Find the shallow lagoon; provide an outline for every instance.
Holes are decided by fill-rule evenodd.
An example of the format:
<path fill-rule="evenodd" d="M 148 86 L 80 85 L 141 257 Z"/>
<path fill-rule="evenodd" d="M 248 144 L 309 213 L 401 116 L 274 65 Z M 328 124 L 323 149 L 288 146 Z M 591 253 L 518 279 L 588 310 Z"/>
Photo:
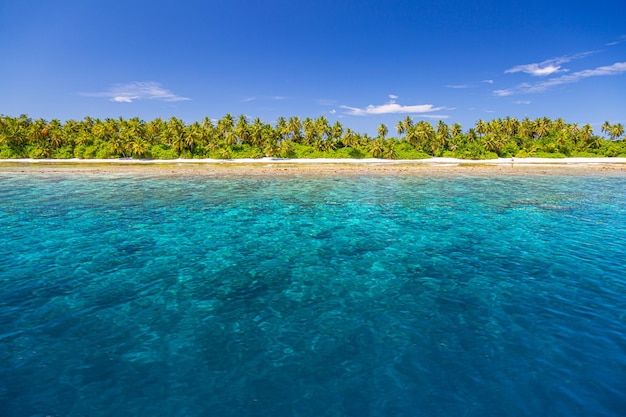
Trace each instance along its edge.
<path fill-rule="evenodd" d="M 252 178 L 135 177 L 112 174 L 5 174 L 0 179 L 0 409 L 5 416 L 112 416 L 573 416 L 620 416 L 626 409 L 626 266 L 626 176 L 384 176 Z"/>

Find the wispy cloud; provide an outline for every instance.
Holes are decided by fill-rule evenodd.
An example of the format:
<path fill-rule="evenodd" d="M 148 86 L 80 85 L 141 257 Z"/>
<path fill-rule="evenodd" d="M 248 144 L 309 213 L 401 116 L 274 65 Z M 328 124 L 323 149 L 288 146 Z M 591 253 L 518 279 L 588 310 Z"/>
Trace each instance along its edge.
<path fill-rule="evenodd" d="M 343 105 L 338 107 L 347 110 L 347 114 L 359 116 L 370 115 L 395 114 L 414 114 L 427 113 L 447 109 L 443 107 L 435 107 L 431 104 L 411 105 L 400 105 L 394 100 L 399 97 L 393 95 L 389 95 L 391 100 L 388 103 L 380 105 L 370 105 L 364 108 L 360 108 Z"/>
<path fill-rule="evenodd" d="M 147 82 L 134 82 L 123 84 L 113 84 L 107 91 L 92 93 L 80 93 L 80 95 L 90 97 L 100 97 L 107 98 L 115 102 L 130 103 L 139 100 L 156 100 L 170 102 L 187 101 L 191 100 L 190 98 L 179 96 L 168 90 L 163 88 L 160 83 L 149 81 Z"/>
<path fill-rule="evenodd" d="M 493 84 L 494 82 L 493 80 L 489 79 L 485 80 L 480 81 L 482 82 L 477 82 L 461 84 L 451 84 L 445 85 L 446 88 L 455 89 L 465 89 L 476 88 L 485 83 L 489 84 Z"/>
<path fill-rule="evenodd" d="M 505 71 L 506 74 L 522 72 L 535 76 L 546 76 L 557 73 L 569 71 L 561 67 L 561 64 L 567 63 L 573 60 L 583 58 L 594 53 L 595 52 L 583 52 L 583 53 L 553 58 L 537 63 L 526 64 L 513 67 Z"/>
<path fill-rule="evenodd" d="M 607 46 L 614 46 L 622 43 L 626 41 L 626 35 L 622 35 L 616 40 L 612 42 L 605 44 Z"/>
<path fill-rule="evenodd" d="M 527 105 L 531 104 L 531 101 L 525 100 L 516 100 L 518 101 L 514 101 L 513 104 L 523 105 Z"/>
<path fill-rule="evenodd" d="M 500 89 L 498 90 L 494 90 L 493 93 L 496 96 L 502 97 L 512 95 L 516 92 L 512 89 Z"/>
<path fill-rule="evenodd" d="M 619 75 L 626 72 L 626 62 L 618 62 L 611 65 L 598 67 L 594 69 L 589 69 L 576 72 L 566 75 L 549 79 L 545 81 L 534 83 L 523 83 L 512 89 L 496 90 L 492 94 L 501 97 L 516 94 L 524 94 L 542 92 L 547 90 L 552 87 L 564 84 L 568 84 L 575 83 L 587 78 L 602 76 Z"/>
<path fill-rule="evenodd" d="M 280 96 L 276 95 L 277 96 L 252 96 L 242 99 L 242 102 L 251 102 L 256 100 L 260 100 L 264 101 L 273 100 L 277 101 L 280 100 L 285 100 L 289 97 L 284 96 Z"/>

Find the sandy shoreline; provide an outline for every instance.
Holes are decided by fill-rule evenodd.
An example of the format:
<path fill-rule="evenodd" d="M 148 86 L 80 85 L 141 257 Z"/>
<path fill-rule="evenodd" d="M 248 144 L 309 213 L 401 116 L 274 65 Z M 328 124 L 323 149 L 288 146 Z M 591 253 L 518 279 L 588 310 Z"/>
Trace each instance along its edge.
<path fill-rule="evenodd" d="M 289 159 L 264 158 L 258 159 L 223 160 L 202 159 L 154 160 L 112 159 L 99 160 L 69 159 L 60 160 L 44 159 L 24 159 L 0 160 L 0 173 L 116 173 L 130 175 L 148 175 L 152 176 L 173 175 L 243 176 L 310 175 L 338 174 L 345 175 L 410 174 L 487 174 L 510 175 L 521 174 L 525 175 L 610 174 L 626 174 L 626 158 L 570 158 L 554 159 L 532 158 L 505 158 L 490 160 L 463 160 L 451 158 L 437 158 L 418 160 L 346 159 Z"/>

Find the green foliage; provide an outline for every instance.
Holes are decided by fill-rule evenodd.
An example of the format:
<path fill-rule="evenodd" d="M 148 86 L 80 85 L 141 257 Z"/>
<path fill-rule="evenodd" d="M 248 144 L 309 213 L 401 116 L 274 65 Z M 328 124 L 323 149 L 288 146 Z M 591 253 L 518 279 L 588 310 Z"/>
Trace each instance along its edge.
<path fill-rule="evenodd" d="M 410 143 L 406 142 L 398 142 L 393 145 L 393 147 L 397 155 L 397 159 L 408 160 L 428 159 L 432 157 L 431 156 L 421 151 L 414 148 Z"/>
<path fill-rule="evenodd" d="M 585 151 L 572 151 L 569 156 L 572 157 L 584 158 L 585 157 L 595 157 L 599 156 L 597 154 Z"/>
<path fill-rule="evenodd" d="M 287 157 L 299 159 L 314 159 L 318 158 L 337 159 L 357 159 L 370 158 L 373 156 L 362 149 L 348 147 L 344 147 L 336 149 L 325 150 L 323 151 L 319 150 L 313 145 L 295 144 L 294 142 L 291 146 L 289 155 Z"/>
<path fill-rule="evenodd" d="M 602 145 L 598 150 L 598 153 L 603 156 L 610 157 L 617 157 L 622 154 L 626 153 L 626 142 L 615 142 L 605 141 Z"/>
<path fill-rule="evenodd" d="M 177 159 L 178 155 L 176 151 L 170 147 L 162 144 L 154 145 L 150 148 L 149 152 L 149 156 L 153 159 L 162 160 L 166 160 Z"/>
<path fill-rule="evenodd" d="M 519 151 L 519 147 L 515 141 L 510 141 L 502 148 L 499 154 L 500 157 L 507 158 L 515 156 Z"/>
<path fill-rule="evenodd" d="M 18 151 L 18 149 L 13 148 L 6 145 L 2 145 L 1 147 L 0 145 L 0 159 L 11 159 L 22 158 L 22 156 Z"/>
<path fill-rule="evenodd" d="M 362 150 L 350 147 L 343 147 L 345 148 L 340 148 L 330 152 L 328 158 L 347 159 L 361 159 L 371 157 L 367 153 Z"/>
<path fill-rule="evenodd" d="M 498 154 L 494 152 L 488 151 L 478 143 L 470 143 L 465 146 L 454 153 L 455 157 L 462 159 L 479 160 L 496 159 L 498 158 Z"/>
<path fill-rule="evenodd" d="M 66 145 L 59 148 L 55 150 L 52 156 L 52 158 L 57 159 L 70 159 L 74 157 L 73 152 L 71 147 Z"/>
<path fill-rule="evenodd" d="M 228 114 L 215 123 L 208 117 L 199 122 L 188 124 L 174 117 L 168 120 L 158 119 L 148 122 L 135 118 L 67 120 L 64 124 L 58 120 L 31 119 L 26 114 L 16 118 L 0 114 L 0 159 L 25 158 L 151 158 L 155 159 L 202 158 L 260 158 L 264 156 L 288 158 L 355 158 L 418 159 L 429 158 L 433 155 L 470 159 L 489 159 L 499 157 L 529 157 L 562 158 L 568 156 L 621 156 L 626 154 L 626 141 L 620 140 L 624 135 L 623 125 L 606 122 L 601 129 L 611 141 L 594 134 L 591 125 L 568 124 L 562 119 L 539 118 L 535 120 L 508 118 L 487 121 L 479 120 L 464 133 L 460 124 L 448 125 L 441 119 L 435 126 L 426 121 L 415 122 L 409 117 L 397 123 L 395 129 L 401 138 L 386 138 L 390 131 L 384 123 L 378 126 L 376 138 L 346 129 L 338 121 L 332 124 L 324 117 L 302 119 L 298 117 L 278 118 L 275 127 L 257 118 L 251 121 L 244 114 L 236 118 Z"/>
<path fill-rule="evenodd" d="M 532 156 L 532 157 L 539 158 L 554 158 L 552 159 L 566 158 L 566 155 L 562 153 L 558 152 L 552 152 L 536 151 Z"/>
<path fill-rule="evenodd" d="M 235 159 L 256 159 L 261 158 L 265 156 L 261 149 L 252 146 L 248 144 L 244 144 L 240 145 L 235 145 L 231 146 L 231 150 L 230 158 Z"/>

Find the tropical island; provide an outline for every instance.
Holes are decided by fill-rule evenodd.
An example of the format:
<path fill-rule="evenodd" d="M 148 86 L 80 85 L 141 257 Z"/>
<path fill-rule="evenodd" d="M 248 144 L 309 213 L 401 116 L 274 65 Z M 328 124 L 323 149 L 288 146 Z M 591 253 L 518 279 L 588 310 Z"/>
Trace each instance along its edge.
<path fill-rule="evenodd" d="M 510 117 L 488 121 L 479 120 L 466 131 L 458 122 L 450 125 L 442 120 L 434 125 L 426 121 L 414 121 L 409 115 L 396 123 L 397 137 L 391 136 L 386 124 L 380 124 L 375 137 L 346 128 L 338 121 L 332 125 L 324 115 L 316 118 L 281 117 L 273 124 L 241 115 L 236 118 L 229 113 L 217 121 L 206 117 L 202 121 L 188 124 L 175 117 L 165 120 L 158 118 L 147 122 L 138 118 L 108 118 L 104 120 L 90 117 L 62 122 L 58 120 L 33 119 L 26 115 L 15 117 L 0 115 L 0 159 L 114 159 L 127 158 L 161 160 L 184 159 L 242 159 L 272 157 L 296 159 L 337 158 L 361 159 L 372 158 L 412 160 L 440 157 L 481 160 L 516 157 L 523 158 L 626 157 L 626 143 L 623 124 L 606 122 L 600 127 L 605 138 L 595 134 L 590 123 L 583 126 L 566 122 L 560 118 L 553 120 L 547 117 L 521 120 Z"/>

